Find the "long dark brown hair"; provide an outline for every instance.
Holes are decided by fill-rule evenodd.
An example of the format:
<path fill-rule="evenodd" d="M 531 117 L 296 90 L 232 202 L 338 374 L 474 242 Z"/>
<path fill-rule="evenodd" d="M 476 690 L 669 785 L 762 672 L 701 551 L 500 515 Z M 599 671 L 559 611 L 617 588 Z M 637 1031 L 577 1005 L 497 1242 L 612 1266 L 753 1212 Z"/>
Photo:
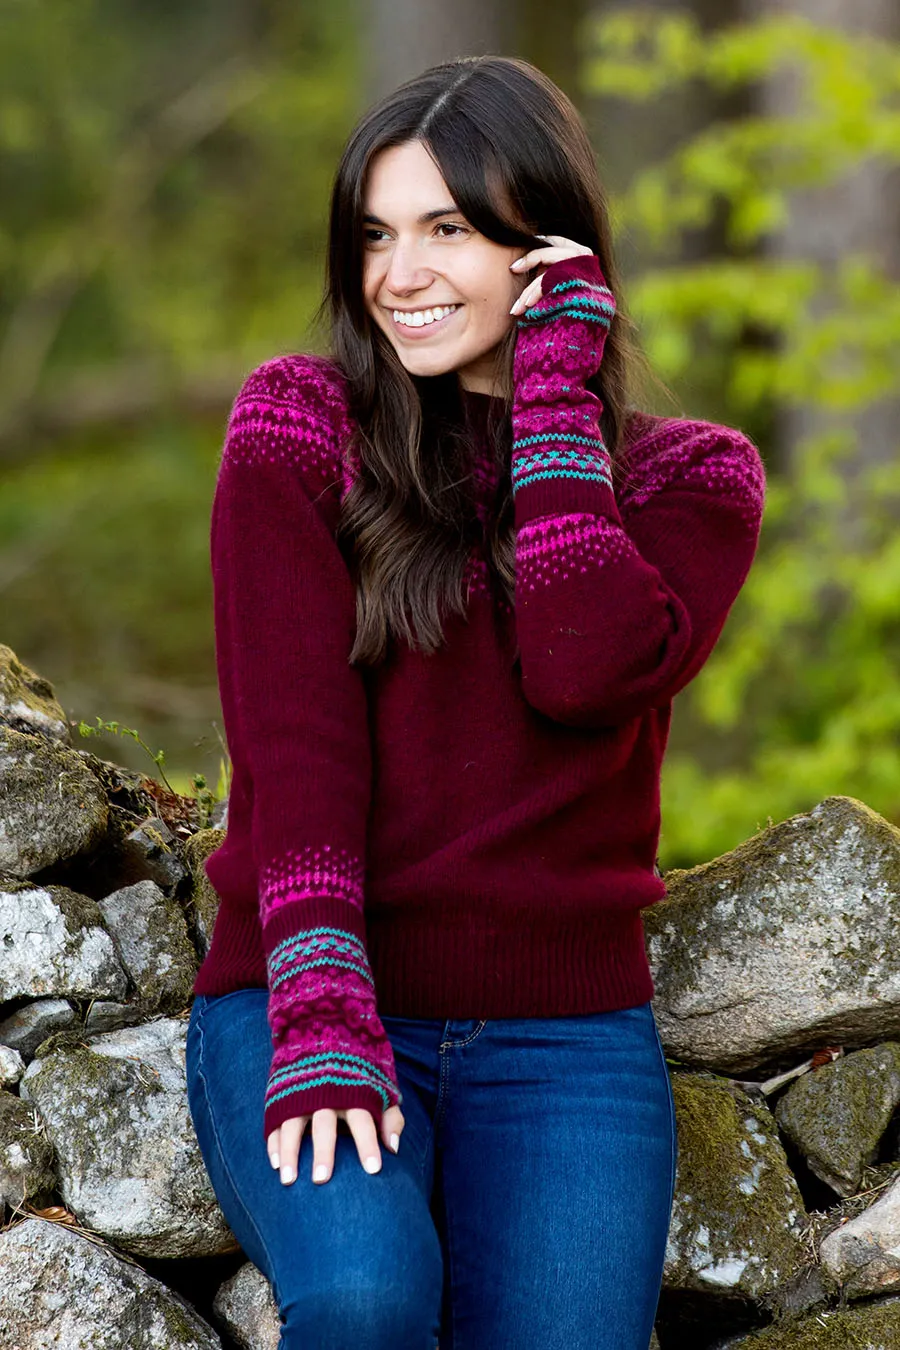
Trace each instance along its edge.
<path fill-rule="evenodd" d="M 529 249 L 547 246 L 537 235 L 558 234 L 592 248 L 618 304 L 599 371 L 587 384 L 602 402 L 601 431 L 616 471 L 631 403 L 633 375 L 653 378 L 624 310 L 605 197 L 585 124 L 567 96 L 537 68 L 521 59 L 482 55 L 441 64 L 408 81 L 369 110 L 350 135 L 336 171 L 331 200 L 325 295 L 318 318 L 328 317 L 332 355 L 347 380 L 350 411 L 356 427 L 354 482 L 343 502 L 337 536 L 356 580 L 357 624 L 350 662 L 374 666 L 386 658 L 390 640 L 401 638 L 411 647 L 431 654 L 444 642 L 443 617 L 467 612 L 464 578 L 476 521 L 468 483 L 471 452 L 457 374 L 418 378 L 405 371 L 392 345 L 366 312 L 363 293 L 365 187 L 371 159 L 386 148 L 420 140 L 431 153 L 462 216 L 488 240 Z M 485 525 L 484 542 L 491 584 L 512 604 L 515 580 L 515 537 L 510 476 L 512 366 L 516 329 L 513 321 L 497 355 L 503 396 L 489 401 L 488 447 L 499 473 L 497 492 Z"/>

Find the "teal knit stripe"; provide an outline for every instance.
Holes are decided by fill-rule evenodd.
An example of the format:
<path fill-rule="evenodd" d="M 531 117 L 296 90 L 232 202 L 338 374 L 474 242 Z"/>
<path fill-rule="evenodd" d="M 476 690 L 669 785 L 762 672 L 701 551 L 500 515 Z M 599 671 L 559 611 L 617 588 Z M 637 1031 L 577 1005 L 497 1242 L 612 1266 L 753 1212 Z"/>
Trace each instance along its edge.
<path fill-rule="evenodd" d="M 583 319 L 597 323 L 608 329 L 616 311 L 612 304 L 599 301 L 587 296 L 565 297 L 550 305 L 540 308 L 541 302 L 525 310 L 518 322 L 518 328 L 527 327 L 559 316 Z"/>
<path fill-rule="evenodd" d="M 608 453 L 607 448 L 602 438 L 594 437 L 586 437 L 575 433 L 547 432 L 512 440 L 512 449 L 515 451 L 529 445 L 563 442 L 587 446 L 593 449 Z"/>
<path fill-rule="evenodd" d="M 361 939 L 345 930 L 335 927 L 321 926 L 311 929 L 305 929 L 284 939 L 275 946 L 269 956 L 269 961 L 277 966 L 282 958 L 281 954 L 299 944 L 307 944 L 311 947 L 334 947 L 335 949 L 349 951 L 356 949 L 365 957 L 365 948 Z"/>
<path fill-rule="evenodd" d="M 361 961 L 344 960 L 327 953 L 315 958 L 298 959 L 295 963 L 287 965 L 277 974 L 270 969 L 269 979 L 270 989 L 273 992 L 287 980 L 295 977 L 306 971 L 325 966 L 334 967 L 356 972 L 363 980 L 374 988 L 374 981 L 367 961 L 364 965 Z"/>
<path fill-rule="evenodd" d="M 311 1088 L 323 1085 L 332 1085 L 341 1087 L 366 1086 L 373 1088 L 380 1096 L 384 1109 L 387 1110 L 391 1101 L 391 1096 L 375 1082 L 362 1082 L 357 1079 L 349 1079 L 333 1075 L 324 1075 L 317 1078 L 297 1083 L 286 1088 L 282 1091 L 266 1096 L 265 1101 L 266 1106 L 270 1106 L 294 1093 L 303 1092 Z"/>
<path fill-rule="evenodd" d="M 612 299 L 612 293 L 608 288 L 595 283 L 574 279 L 561 282 L 552 287 L 547 294 L 552 294 L 572 289 L 580 289 L 598 294 Z"/>
<path fill-rule="evenodd" d="M 366 1078 L 370 1079 L 373 1085 L 380 1083 L 390 1089 L 394 1086 L 389 1077 L 374 1064 L 362 1057 L 348 1052 L 333 1051 L 303 1055 L 289 1064 L 281 1067 L 271 1074 L 269 1081 L 269 1087 L 276 1090 L 285 1079 L 298 1073 L 314 1071 L 318 1066 L 336 1071 L 345 1068 L 349 1071 L 355 1068 L 361 1071 Z"/>
<path fill-rule="evenodd" d="M 552 479 L 570 479 L 574 481 L 583 481 L 594 482 L 611 486 L 611 480 L 608 475 L 598 472 L 591 473 L 585 472 L 569 472 L 558 469 L 549 469 L 551 470 L 530 472 L 512 483 L 513 497 L 522 487 Z"/>

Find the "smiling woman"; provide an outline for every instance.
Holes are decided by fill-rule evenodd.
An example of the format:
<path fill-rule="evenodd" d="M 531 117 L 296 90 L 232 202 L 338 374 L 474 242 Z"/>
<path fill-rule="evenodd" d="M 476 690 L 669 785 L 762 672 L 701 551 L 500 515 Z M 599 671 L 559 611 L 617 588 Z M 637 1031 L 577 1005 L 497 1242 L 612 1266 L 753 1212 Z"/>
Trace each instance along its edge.
<path fill-rule="evenodd" d="M 187 1055 L 189 1100 L 207 1170 L 233 1232 L 273 1285 L 284 1321 L 281 1346 L 426 1350 L 489 1346 L 494 1350 L 647 1350 L 659 1293 L 673 1196 L 677 1144 L 672 1093 L 655 1021 L 641 910 L 666 894 L 656 867 L 661 773 L 673 698 L 704 666 L 753 561 L 763 508 L 764 476 L 758 451 L 740 431 L 688 419 L 652 417 L 630 404 L 631 359 L 602 193 L 584 125 L 564 93 L 526 62 L 483 56 L 430 69 L 370 110 L 348 138 L 332 191 L 326 299 L 332 354 L 276 357 L 247 377 L 229 421 L 213 506 L 212 555 L 220 691 L 233 768 L 227 836 L 205 865 L 221 901 L 209 952 L 196 979 Z"/>

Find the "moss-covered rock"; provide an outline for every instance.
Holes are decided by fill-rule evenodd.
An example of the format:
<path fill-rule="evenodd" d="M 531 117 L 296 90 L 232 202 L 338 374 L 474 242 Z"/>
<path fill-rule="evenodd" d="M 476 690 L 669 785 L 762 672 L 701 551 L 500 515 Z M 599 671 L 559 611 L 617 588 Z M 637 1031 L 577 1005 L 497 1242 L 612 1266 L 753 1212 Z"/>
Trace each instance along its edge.
<path fill-rule="evenodd" d="M 132 1262 L 123 1261 L 105 1243 L 90 1239 L 61 1224 L 30 1218 L 0 1234 L 0 1266 L 4 1272 L 0 1287 L 0 1349 L 10 1350 L 86 1350 L 222 1350 L 219 1337 L 185 1300 Z"/>
<path fill-rule="evenodd" d="M 19 660 L 13 650 L 0 643 L 0 722 L 17 731 L 40 734 L 58 741 L 69 742 L 70 732 L 64 710 L 56 697 L 53 685 Z"/>
<path fill-rule="evenodd" d="M 692 1289 L 758 1300 L 792 1277 L 803 1264 L 804 1252 L 799 1236 L 807 1217 L 797 1184 L 789 1168 L 770 1112 L 732 1084 L 713 1075 L 676 1073 L 671 1077 L 678 1132 L 678 1155 L 675 1194 L 663 1278 L 667 1289 Z"/>
<path fill-rule="evenodd" d="M 775 1116 L 779 1126 L 804 1155 L 812 1171 L 843 1197 L 855 1193 L 865 1167 L 874 1159 L 880 1140 L 900 1099 L 900 1042 L 887 1042 L 877 1047 L 856 1051 L 806 1074 L 791 1085 L 776 1105 Z"/>
<path fill-rule="evenodd" d="M 235 1250 L 237 1244 L 226 1223 L 212 1189 L 189 1114 L 184 1058 L 186 1023 L 172 1017 L 91 1038 L 87 1045 L 48 1043 L 26 1071 L 20 1083 L 21 1096 L 37 1106 L 57 1154 L 61 1196 L 80 1221 L 121 1248 L 138 1256 L 169 1258 L 216 1255 Z"/>
<path fill-rule="evenodd" d="M 56 1185 L 54 1152 L 39 1114 L 27 1102 L 10 1092 L 0 1091 L 0 1221 L 6 1207 L 22 1207 L 26 1201 L 36 1202 L 47 1201 Z"/>
<path fill-rule="evenodd" d="M 25 734 L 0 724 L 0 869 L 24 879 L 57 863 L 91 851 L 103 840 L 108 818 L 108 803 L 103 789 L 75 750 L 36 734 Z"/>
<path fill-rule="evenodd" d="M 192 876 L 192 889 L 188 904 L 188 916 L 195 929 L 197 949 L 202 959 L 208 952 L 219 904 L 219 898 L 205 872 L 204 862 L 225 840 L 225 830 L 210 828 L 195 833 L 184 843 L 183 854 Z"/>
<path fill-rule="evenodd" d="M 900 1298 L 890 1298 L 863 1306 L 816 1312 L 796 1321 L 786 1320 L 775 1324 L 758 1333 L 728 1343 L 727 1350 L 896 1350 L 900 1345 Z"/>
<path fill-rule="evenodd" d="M 667 898 L 642 911 L 649 959 L 655 982 L 654 1009 L 666 1053 L 683 1063 L 734 1074 L 795 1061 L 801 1054 L 827 1044 L 862 1046 L 900 1034 L 900 830 L 857 799 L 835 796 L 752 837 L 729 854 L 692 869 L 666 872 Z"/>
<path fill-rule="evenodd" d="M 148 880 L 123 888 L 98 902 L 105 924 L 115 941 L 123 964 L 135 985 L 139 1002 L 147 1014 L 180 1011 L 190 1002 L 197 965 L 196 954 L 189 939 L 184 915 L 178 903 L 162 891 L 154 882 Z"/>

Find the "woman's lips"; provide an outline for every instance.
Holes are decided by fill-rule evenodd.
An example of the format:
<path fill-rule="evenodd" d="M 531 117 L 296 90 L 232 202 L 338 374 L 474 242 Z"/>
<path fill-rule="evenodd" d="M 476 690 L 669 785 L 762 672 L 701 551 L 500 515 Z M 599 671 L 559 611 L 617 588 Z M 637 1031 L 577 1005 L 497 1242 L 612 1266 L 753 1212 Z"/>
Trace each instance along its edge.
<path fill-rule="evenodd" d="M 404 339 L 419 340 L 442 331 L 450 324 L 463 306 L 459 305 L 442 319 L 436 319 L 431 322 L 416 326 L 401 323 L 393 317 L 393 311 L 390 311 L 393 331 Z"/>

